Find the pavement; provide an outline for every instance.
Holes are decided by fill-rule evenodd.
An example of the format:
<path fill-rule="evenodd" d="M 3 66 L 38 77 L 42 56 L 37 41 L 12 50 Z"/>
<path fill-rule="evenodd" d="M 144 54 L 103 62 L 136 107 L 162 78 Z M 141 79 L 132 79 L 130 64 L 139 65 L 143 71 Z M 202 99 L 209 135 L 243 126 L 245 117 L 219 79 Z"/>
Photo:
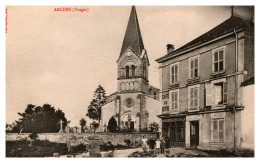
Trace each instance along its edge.
<path fill-rule="evenodd" d="M 116 156 L 114 157 L 127 157 L 134 152 L 139 151 L 137 152 L 142 152 L 142 148 L 136 148 L 134 149 L 117 150 L 116 152 Z"/>
<path fill-rule="evenodd" d="M 161 157 L 159 158 L 168 157 L 198 157 L 202 156 L 207 157 L 208 155 L 207 153 L 197 150 L 187 150 L 184 148 L 170 148 L 169 151 L 170 151 L 167 155 L 166 153 L 157 155 L 156 157 Z M 136 149 L 132 149 L 116 150 L 114 153 L 114 157 L 127 157 L 131 154 L 135 152 L 137 152 L 142 153 L 143 149 L 141 148 L 134 148 Z M 83 154 L 71 155 L 64 155 L 58 156 L 61 158 L 77 158 L 88 157 L 89 155 L 85 153 L 81 153 Z M 151 150 L 148 150 L 148 154 L 150 152 Z"/>
<path fill-rule="evenodd" d="M 143 153 L 142 150 L 142 149 L 138 151 L 134 151 L 130 157 L 157 157 L 161 158 L 166 157 L 209 157 L 209 154 L 205 152 L 199 150 L 193 149 L 195 150 L 187 150 L 184 148 L 171 148 L 169 149 L 165 149 L 165 150 L 164 154 L 158 154 L 152 151 L 156 151 L 154 150 L 148 150 L 148 154 Z"/>
<path fill-rule="evenodd" d="M 166 151 L 164 154 L 160 154 L 156 156 L 158 157 L 209 157 L 208 153 L 200 151 L 201 150 L 195 150 L 197 149 L 192 150 L 188 150 L 184 148 L 171 148 L 169 149 L 170 153 L 166 154 Z"/>
<path fill-rule="evenodd" d="M 165 153 L 163 154 L 158 154 L 160 155 L 155 154 L 149 150 L 148 149 L 148 154 L 144 154 L 142 148 L 137 148 L 133 149 L 129 149 L 119 150 L 114 151 L 114 157 L 125 157 L 125 158 L 132 154 L 134 154 L 130 157 L 157 157 L 161 158 L 168 157 L 249 157 L 245 155 L 238 156 L 240 155 L 234 155 L 230 153 L 224 151 L 224 153 L 219 153 L 219 151 L 214 151 L 208 152 L 195 149 L 188 149 L 190 150 L 183 148 L 171 148 L 170 147 L 169 152 L 166 152 L 167 149 L 165 149 Z M 74 157 L 80 158 L 78 157 L 87 157 L 89 156 L 88 153 L 81 153 L 83 154 L 79 154 L 72 156 L 73 155 L 68 155 L 58 156 L 61 157 L 65 157 L 69 158 Z M 109 157 L 109 151 L 108 153 L 104 152 L 102 152 L 102 157 Z"/>

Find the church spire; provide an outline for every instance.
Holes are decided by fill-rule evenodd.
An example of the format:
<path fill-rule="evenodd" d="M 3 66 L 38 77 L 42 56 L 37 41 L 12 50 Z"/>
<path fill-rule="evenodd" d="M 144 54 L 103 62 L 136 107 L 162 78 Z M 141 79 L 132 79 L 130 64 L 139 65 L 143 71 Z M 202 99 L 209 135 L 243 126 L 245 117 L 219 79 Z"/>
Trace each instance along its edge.
<path fill-rule="evenodd" d="M 121 50 L 120 55 L 121 56 L 124 51 L 129 47 L 130 47 L 139 55 L 141 55 L 142 51 L 144 48 L 143 42 L 139 25 L 136 11 L 135 6 L 132 6 L 132 7 L 129 20 L 128 23 L 125 35 Z"/>

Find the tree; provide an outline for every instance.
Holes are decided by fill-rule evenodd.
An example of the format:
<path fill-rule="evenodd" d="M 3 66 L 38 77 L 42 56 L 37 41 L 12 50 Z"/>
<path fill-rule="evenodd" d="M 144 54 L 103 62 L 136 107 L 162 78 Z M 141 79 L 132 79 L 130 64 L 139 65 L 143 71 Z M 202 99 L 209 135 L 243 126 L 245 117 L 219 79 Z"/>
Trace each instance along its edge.
<path fill-rule="evenodd" d="M 106 96 L 106 92 L 102 86 L 100 84 L 96 90 L 95 90 L 93 98 L 89 106 L 88 107 L 88 113 L 85 115 L 87 116 L 91 119 L 99 121 L 98 122 L 98 124 L 100 124 L 101 116 L 101 108 L 105 103 Z"/>
<path fill-rule="evenodd" d="M 11 124 L 6 124 L 6 133 L 19 133 L 20 129 L 17 124 L 18 123 L 13 123 Z"/>
<path fill-rule="evenodd" d="M 80 119 L 81 132 L 83 133 L 84 129 L 84 125 L 85 127 L 87 123 L 85 119 L 83 118 Z"/>
<path fill-rule="evenodd" d="M 57 110 L 49 104 L 45 104 L 42 106 L 38 106 L 30 104 L 26 108 L 24 113 L 18 113 L 21 117 L 17 122 L 16 120 L 17 126 L 18 128 L 22 129 L 23 132 L 30 133 L 55 133 L 59 131 L 60 129 L 60 125 L 59 123 L 61 119 L 63 122 L 63 130 L 69 121 L 66 120 L 65 113 L 61 110 L 59 109 Z"/>
<path fill-rule="evenodd" d="M 114 117 L 113 117 L 109 120 L 108 124 L 108 128 L 107 126 L 108 131 L 113 132 L 117 130 L 117 123 Z"/>
<path fill-rule="evenodd" d="M 94 129 L 94 132 L 97 130 L 95 129 L 99 127 L 99 123 L 98 123 L 94 121 L 90 124 Z"/>
<path fill-rule="evenodd" d="M 154 132 L 152 131 L 158 131 L 159 127 L 159 124 L 155 122 L 152 122 L 152 124 L 151 122 L 149 126 L 150 130 L 150 131 Z"/>

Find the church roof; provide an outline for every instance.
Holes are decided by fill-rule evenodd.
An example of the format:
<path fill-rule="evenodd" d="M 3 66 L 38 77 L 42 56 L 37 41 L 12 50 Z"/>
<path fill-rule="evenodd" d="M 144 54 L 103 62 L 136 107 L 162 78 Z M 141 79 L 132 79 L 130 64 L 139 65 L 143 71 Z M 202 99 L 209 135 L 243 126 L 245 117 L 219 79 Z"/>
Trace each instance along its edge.
<path fill-rule="evenodd" d="M 131 11 L 130 16 L 127 27 L 125 34 L 125 35 L 121 50 L 120 55 L 121 56 L 128 47 L 130 47 L 140 56 L 142 53 L 143 48 L 144 50 L 144 46 L 143 42 L 139 25 L 136 11 L 135 6 L 132 6 L 132 7 Z"/>
<path fill-rule="evenodd" d="M 155 60 L 159 63 L 172 57 L 178 53 L 180 53 L 186 50 L 188 50 L 192 48 L 207 42 L 224 35 L 234 31 L 234 29 L 238 30 L 239 29 L 245 29 L 249 27 L 249 28 L 253 26 L 253 22 L 248 20 L 243 19 L 239 17 L 232 15 L 231 17 L 214 28 L 200 36 L 186 44 L 179 48 L 171 52 L 164 56 L 157 59 Z"/>

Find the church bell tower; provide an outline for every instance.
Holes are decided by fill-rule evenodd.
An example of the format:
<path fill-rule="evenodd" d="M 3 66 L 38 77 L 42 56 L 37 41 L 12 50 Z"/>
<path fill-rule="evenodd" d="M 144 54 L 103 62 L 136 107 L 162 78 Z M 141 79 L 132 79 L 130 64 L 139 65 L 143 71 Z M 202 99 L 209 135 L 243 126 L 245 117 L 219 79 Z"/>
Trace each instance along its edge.
<path fill-rule="evenodd" d="M 146 93 L 148 88 L 149 81 L 148 80 L 148 70 L 149 62 L 146 50 L 145 50 L 138 21 L 136 10 L 134 5 L 131 11 L 130 16 L 125 34 L 124 40 L 122 46 L 119 58 L 117 61 L 118 67 L 118 92 L 142 92 Z"/>
<path fill-rule="evenodd" d="M 135 6 L 132 6 L 130 16 L 126 30 L 121 50 L 119 57 L 117 61 L 118 69 L 118 76 L 117 80 L 118 86 L 118 100 L 120 100 L 119 120 L 118 118 L 120 128 L 124 128 L 124 127 L 139 131 L 147 126 L 148 120 L 147 116 L 145 115 L 146 111 L 146 100 L 145 94 L 147 94 L 149 85 L 148 74 L 149 61 L 146 50 L 145 50 L 138 21 L 136 10 Z"/>

